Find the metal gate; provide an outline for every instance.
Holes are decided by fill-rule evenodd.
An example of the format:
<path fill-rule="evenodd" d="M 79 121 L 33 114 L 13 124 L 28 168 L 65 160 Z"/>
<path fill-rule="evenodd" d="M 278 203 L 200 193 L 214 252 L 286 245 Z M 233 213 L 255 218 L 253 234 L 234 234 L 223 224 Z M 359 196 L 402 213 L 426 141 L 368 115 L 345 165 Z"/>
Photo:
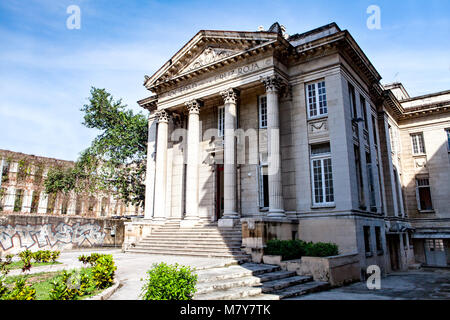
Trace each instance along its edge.
<path fill-rule="evenodd" d="M 434 266 L 447 266 L 446 255 L 444 244 L 444 240 L 442 239 L 425 239 L 425 253 L 426 261 L 427 265 Z"/>

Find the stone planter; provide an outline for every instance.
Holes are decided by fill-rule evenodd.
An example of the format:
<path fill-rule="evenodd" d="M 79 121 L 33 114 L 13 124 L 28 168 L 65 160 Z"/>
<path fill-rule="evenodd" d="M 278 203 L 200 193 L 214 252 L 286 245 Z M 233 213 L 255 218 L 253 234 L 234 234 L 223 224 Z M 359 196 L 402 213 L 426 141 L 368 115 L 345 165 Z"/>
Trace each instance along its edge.
<path fill-rule="evenodd" d="M 263 255 L 263 262 L 264 264 L 281 265 L 282 256 L 280 255 Z"/>
<path fill-rule="evenodd" d="M 359 258 L 357 253 L 349 254 L 323 258 L 317 257 L 302 257 L 301 259 L 282 261 L 280 256 L 263 256 L 264 263 L 278 265 L 284 270 L 290 271 L 294 271 L 299 275 L 306 275 L 313 276 L 315 281 L 322 281 L 329 282 L 331 286 L 339 286 L 356 281 L 360 281 L 359 262 Z"/>

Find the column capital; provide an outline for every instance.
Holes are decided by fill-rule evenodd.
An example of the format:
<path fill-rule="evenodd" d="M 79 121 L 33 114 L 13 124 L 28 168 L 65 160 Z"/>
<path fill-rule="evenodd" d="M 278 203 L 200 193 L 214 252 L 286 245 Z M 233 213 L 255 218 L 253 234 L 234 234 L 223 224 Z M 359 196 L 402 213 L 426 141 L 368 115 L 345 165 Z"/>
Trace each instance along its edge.
<path fill-rule="evenodd" d="M 203 101 L 196 99 L 197 100 L 192 100 L 185 103 L 185 105 L 189 112 L 189 114 L 199 114 L 200 110 L 200 109 L 203 105 Z"/>
<path fill-rule="evenodd" d="M 233 88 L 230 88 L 221 92 L 220 93 L 225 103 L 237 103 L 238 95 L 239 97 L 239 92 L 238 90 Z"/>
<path fill-rule="evenodd" d="M 170 118 L 170 115 L 166 110 L 162 109 L 157 112 L 157 115 L 158 123 L 161 122 L 168 122 Z"/>
<path fill-rule="evenodd" d="M 264 85 L 267 93 L 268 92 L 279 92 L 282 87 L 284 84 L 284 83 L 283 79 L 279 76 L 275 74 L 274 75 L 263 77 L 260 78 L 260 80 Z"/>

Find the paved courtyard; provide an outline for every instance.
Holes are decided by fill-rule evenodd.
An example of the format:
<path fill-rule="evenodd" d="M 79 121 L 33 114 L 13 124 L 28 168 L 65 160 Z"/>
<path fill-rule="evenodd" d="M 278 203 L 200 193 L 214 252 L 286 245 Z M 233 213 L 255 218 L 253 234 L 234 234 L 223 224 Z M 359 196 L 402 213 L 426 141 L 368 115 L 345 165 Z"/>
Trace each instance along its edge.
<path fill-rule="evenodd" d="M 141 289 L 144 282 L 140 280 L 146 278 L 146 271 L 151 268 L 153 263 L 165 262 L 171 264 L 177 263 L 190 266 L 199 269 L 220 266 L 232 262 L 228 259 L 206 258 L 182 256 L 138 254 L 130 253 L 123 253 L 119 250 L 96 250 L 86 251 L 70 251 L 62 253 L 59 261 L 70 267 L 80 267 L 83 265 L 77 259 L 79 255 L 86 254 L 93 252 L 98 252 L 112 254 L 117 267 L 116 273 L 118 278 L 123 281 L 123 286 L 110 297 L 110 300 L 138 300 Z"/>
<path fill-rule="evenodd" d="M 414 271 L 391 274 L 381 279 L 381 290 L 369 290 L 364 281 L 347 286 L 322 292 L 315 293 L 290 299 L 288 300 L 405 300 L 428 299 L 450 299 L 450 271 Z"/>
<path fill-rule="evenodd" d="M 434 271 L 414 271 L 391 274 L 381 279 L 381 290 L 368 290 L 365 281 L 338 288 L 288 299 L 289 300 L 395 300 L 428 299 L 450 299 L 450 270 L 436 270 Z M 55 271 L 64 268 L 69 269 L 84 266 L 78 260 L 78 256 L 95 252 L 112 254 L 117 267 L 117 277 L 122 281 L 123 286 L 111 296 L 109 300 L 138 300 L 140 291 L 143 284 L 141 280 L 146 278 L 146 271 L 151 267 L 153 263 L 164 262 L 171 264 L 177 263 L 201 269 L 222 266 L 231 263 L 230 259 L 204 258 L 183 256 L 159 255 L 124 253 L 117 249 L 111 250 L 91 250 L 69 251 L 61 253 L 59 260 L 64 265 L 55 265 L 46 267 L 32 268 L 31 272 Z M 21 273 L 18 269 L 10 274 Z"/>

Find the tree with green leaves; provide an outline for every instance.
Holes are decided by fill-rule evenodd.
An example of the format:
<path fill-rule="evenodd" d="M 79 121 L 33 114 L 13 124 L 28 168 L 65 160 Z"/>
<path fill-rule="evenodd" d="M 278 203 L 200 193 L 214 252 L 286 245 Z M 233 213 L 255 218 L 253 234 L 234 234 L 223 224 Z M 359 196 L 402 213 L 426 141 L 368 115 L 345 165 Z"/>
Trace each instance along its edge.
<path fill-rule="evenodd" d="M 145 195 L 145 181 L 147 150 L 148 120 L 141 112 L 135 114 L 122 103 L 121 99 L 116 100 L 104 89 L 92 87 L 90 93 L 89 103 L 83 106 L 84 118 L 83 124 L 88 128 L 96 129 L 100 131 L 97 137 L 92 141 L 91 146 L 82 152 L 74 167 L 70 168 L 53 168 L 49 170 L 45 183 L 46 193 L 62 192 L 66 193 L 71 191 L 95 193 L 101 190 L 114 193 L 126 203 L 143 206 Z"/>

